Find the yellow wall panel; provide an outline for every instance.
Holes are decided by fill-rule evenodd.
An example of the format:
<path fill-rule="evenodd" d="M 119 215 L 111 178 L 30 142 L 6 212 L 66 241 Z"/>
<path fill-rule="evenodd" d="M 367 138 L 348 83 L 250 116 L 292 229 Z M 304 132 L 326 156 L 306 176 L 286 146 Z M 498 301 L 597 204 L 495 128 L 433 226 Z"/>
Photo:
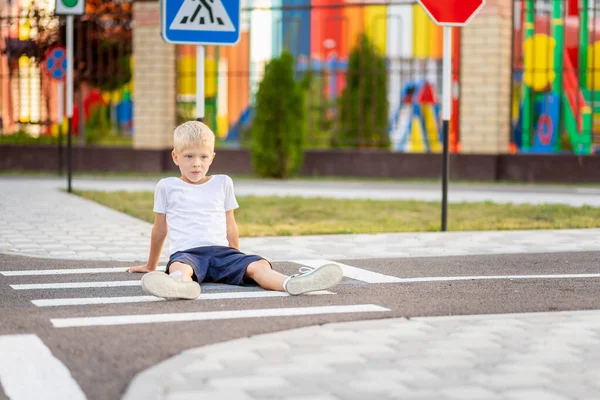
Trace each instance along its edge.
<path fill-rule="evenodd" d="M 379 51 L 385 54 L 386 50 L 387 30 L 387 6 L 366 6 L 364 10 L 365 34 L 369 37 Z"/>
<path fill-rule="evenodd" d="M 420 5 L 416 4 L 415 3 L 413 13 L 413 29 L 414 57 L 417 58 L 425 58 L 429 57 L 430 49 L 430 28 L 431 20 L 427 14 Z"/>

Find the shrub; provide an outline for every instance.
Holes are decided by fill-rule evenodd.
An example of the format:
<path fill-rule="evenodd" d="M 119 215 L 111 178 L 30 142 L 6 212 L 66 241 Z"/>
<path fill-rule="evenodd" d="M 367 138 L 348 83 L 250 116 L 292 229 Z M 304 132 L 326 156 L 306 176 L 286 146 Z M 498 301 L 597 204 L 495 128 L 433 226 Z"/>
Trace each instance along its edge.
<path fill-rule="evenodd" d="M 272 59 L 266 66 L 264 76 L 260 83 L 256 97 L 256 108 L 250 133 L 251 139 L 250 148 L 254 170 L 261 177 L 287 178 L 302 167 L 304 153 L 305 121 L 304 93 L 300 82 L 296 81 L 294 77 L 294 60 L 292 55 L 285 50 L 280 57 Z"/>
<path fill-rule="evenodd" d="M 385 57 L 380 54 L 368 37 L 363 34 L 360 38 L 358 44 L 350 53 L 346 85 L 339 100 L 339 131 L 336 146 L 343 147 L 374 147 L 389 148 L 390 143 L 388 131 L 388 109 L 386 64 Z"/>

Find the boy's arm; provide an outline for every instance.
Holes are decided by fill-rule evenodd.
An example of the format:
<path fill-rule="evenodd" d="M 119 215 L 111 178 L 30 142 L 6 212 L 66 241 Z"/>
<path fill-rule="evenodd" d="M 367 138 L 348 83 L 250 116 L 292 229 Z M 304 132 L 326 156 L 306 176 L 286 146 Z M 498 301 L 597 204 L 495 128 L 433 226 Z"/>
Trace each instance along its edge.
<path fill-rule="evenodd" d="M 168 231 L 166 219 L 166 214 L 155 212 L 155 221 L 152 229 L 150 249 L 148 260 L 146 265 L 135 266 L 127 269 L 127 272 L 147 272 L 156 271 L 162 250 Z"/>
<path fill-rule="evenodd" d="M 229 242 L 229 247 L 236 248 L 234 249 L 239 250 L 239 233 L 236 221 L 235 222 L 234 211 L 233 209 L 226 212 L 227 236 L 228 244 Z"/>

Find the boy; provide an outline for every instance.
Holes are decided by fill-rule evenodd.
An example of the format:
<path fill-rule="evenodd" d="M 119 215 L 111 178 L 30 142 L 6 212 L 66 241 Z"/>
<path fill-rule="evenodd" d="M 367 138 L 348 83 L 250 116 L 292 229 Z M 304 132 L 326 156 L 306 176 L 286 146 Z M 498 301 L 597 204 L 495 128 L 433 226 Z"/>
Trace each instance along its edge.
<path fill-rule="evenodd" d="M 334 264 L 327 264 L 315 269 L 302 268 L 300 273 L 289 277 L 273 270 L 271 264 L 262 257 L 239 252 L 238 228 L 234 216 L 234 209 L 239 207 L 234 194 L 233 181 L 226 175 L 206 176 L 215 156 L 214 147 L 215 137 L 211 129 L 199 121 L 191 121 L 178 126 L 174 132 L 174 149 L 172 153 L 173 162 L 180 168 L 181 178 L 166 178 L 159 181 L 155 190 L 154 206 L 155 220 L 152 231 L 150 252 L 147 264 L 128 268 L 127 272 L 144 272 L 141 283 L 144 291 L 155 296 L 166 298 L 196 299 L 200 294 L 200 283 L 204 281 L 240 285 L 256 283 L 264 289 L 284 291 L 292 295 L 327 289 L 339 283 L 343 277 L 342 269 Z M 156 270 L 167 232 L 170 236 L 170 256 L 165 273 Z"/>

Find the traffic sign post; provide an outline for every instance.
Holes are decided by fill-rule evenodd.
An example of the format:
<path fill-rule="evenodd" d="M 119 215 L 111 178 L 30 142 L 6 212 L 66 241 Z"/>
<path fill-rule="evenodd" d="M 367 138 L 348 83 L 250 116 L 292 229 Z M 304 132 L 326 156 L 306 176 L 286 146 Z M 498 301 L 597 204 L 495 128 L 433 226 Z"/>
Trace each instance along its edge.
<path fill-rule="evenodd" d="M 47 51 L 45 57 L 44 70 L 51 79 L 57 81 L 58 102 L 57 106 L 58 138 L 58 175 L 62 174 L 63 167 L 62 134 L 62 124 L 64 117 L 64 80 L 66 75 L 67 65 L 66 49 L 61 46 L 54 46 Z"/>
<path fill-rule="evenodd" d="M 55 15 L 66 15 L 66 58 L 67 62 L 66 75 L 66 103 L 67 129 L 67 189 L 70 194 L 72 191 L 72 172 L 73 168 L 72 164 L 72 128 L 73 106 L 73 65 L 74 61 L 73 42 L 73 32 L 74 16 L 82 16 L 85 12 L 85 0 L 56 0 Z M 58 128 L 62 130 L 61 124 Z"/>
<path fill-rule="evenodd" d="M 201 122 L 204 118 L 204 45 L 234 45 L 238 43 L 240 38 L 240 25 L 241 5 L 240 0 L 227 1 L 221 0 L 161 0 L 161 36 L 167 43 L 176 44 L 197 44 L 196 67 L 196 118 Z"/>
<path fill-rule="evenodd" d="M 66 93 L 66 113 L 68 122 L 67 133 L 67 147 L 68 145 L 67 157 L 68 192 L 72 193 L 72 127 L 73 105 L 73 16 L 69 14 L 66 18 L 67 22 L 67 63 L 66 86 L 67 86 Z"/>
<path fill-rule="evenodd" d="M 451 99 L 452 71 L 451 67 L 452 61 L 451 57 L 452 53 L 452 27 L 458 27 L 467 25 L 470 20 L 485 6 L 485 0 L 418 0 L 419 3 L 436 24 L 444 27 L 443 70 L 442 118 L 443 120 L 443 149 L 442 172 L 442 199 L 441 222 L 441 231 L 447 231 L 447 200 L 449 169 L 449 156 L 448 152 L 449 140 L 449 124 L 451 117 Z"/>
<path fill-rule="evenodd" d="M 55 7 L 55 15 L 62 15 L 66 16 L 66 60 L 67 64 L 66 69 L 66 113 L 68 121 L 67 136 L 67 157 L 68 193 L 72 192 L 72 131 L 73 101 L 73 64 L 74 60 L 73 55 L 73 20 L 74 16 L 82 16 L 85 12 L 85 0 L 56 0 Z"/>

